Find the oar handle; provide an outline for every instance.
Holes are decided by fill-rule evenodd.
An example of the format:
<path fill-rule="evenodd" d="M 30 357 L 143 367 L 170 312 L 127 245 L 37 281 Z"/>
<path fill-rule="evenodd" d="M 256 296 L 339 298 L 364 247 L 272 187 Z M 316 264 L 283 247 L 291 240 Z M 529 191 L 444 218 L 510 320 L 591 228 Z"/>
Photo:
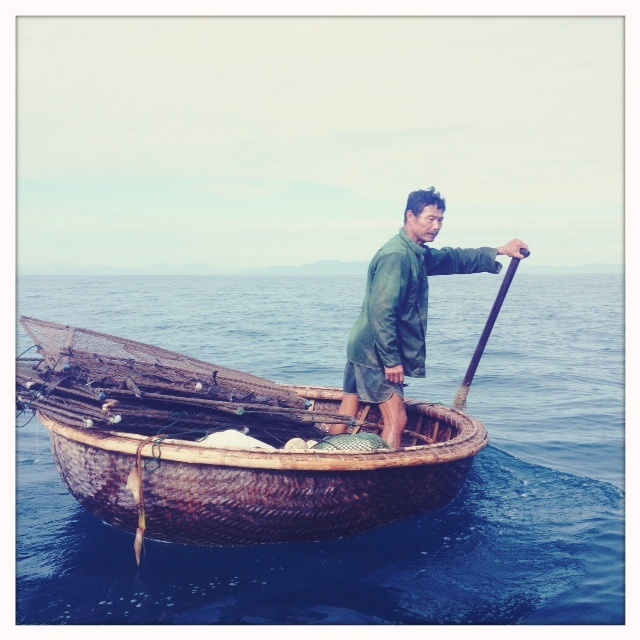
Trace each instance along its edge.
<path fill-rule="evenodd" d="M 466 395 L 471 384 L 486 345 L 508 290 L 521 260 L 522 259 L 513 257 L 501 284 L 500 288 L 483 331 L 460 388 L 453 403 L 455 408 L 463 409 L 466 403 Z M 522 247 L 519 251 L 525 258 L 530 255 L 530 251 Z"/>

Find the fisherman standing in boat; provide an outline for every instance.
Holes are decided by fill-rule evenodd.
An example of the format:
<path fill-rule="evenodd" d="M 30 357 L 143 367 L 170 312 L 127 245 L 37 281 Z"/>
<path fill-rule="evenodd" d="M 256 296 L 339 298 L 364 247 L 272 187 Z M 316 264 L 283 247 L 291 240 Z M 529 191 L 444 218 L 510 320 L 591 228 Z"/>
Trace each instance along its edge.
<path fill-rule="evenodd" d="M 520 251 L 529 247 L 517 238 L 498 248 L 483 247 L 477 249 L 429 248 L 425 243 L 433 242 L 442 227 L 446 206 L 445 199 L 432 187 L 427 190 L 418 190 L 409 194 L 404 214 L 404 226 L 374 256 L 369 266 L 364 300 L 360 313 L 349 336 L 343 386 L 344 394 L 340 409 L 342 415 L 356 417 L 360 401 L 378 404 L 384 421 L 381 437 L 394 449 L 400 447 L 402 434 L 407 423 L 403 389 L 405 377 L 425 377 L 427 313 L 428 305 L 428 276 L 487 272 L 497 274 L 503 266 L 495 260 L 497 255 L 524 258 Z M 346 423 L 330 426 L 331 435 L 346 433 Z"/>

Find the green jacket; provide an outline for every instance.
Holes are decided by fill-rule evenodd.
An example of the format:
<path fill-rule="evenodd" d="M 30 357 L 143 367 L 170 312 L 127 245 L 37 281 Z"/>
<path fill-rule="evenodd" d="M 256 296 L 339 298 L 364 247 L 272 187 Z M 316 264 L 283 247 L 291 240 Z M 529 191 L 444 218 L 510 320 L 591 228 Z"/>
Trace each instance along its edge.
<path fill-rule="evenodd" d="M 398 234 L 386 243 L 376 254 L 369 265 L 365 296 L 360 314 L 354 325 L 349 337 L 347 347 L 347 359 L 357 364 L 375 368 L 394 367 L 402 363 L 405 375 L 413 377 L 424 377 L 425 373 L 428 296 L 428 275 L 466 274 L 484 272 L 499 273 L 503 265 L 496 261 L 497 249 L 486 247 L 475 249 L 456 249 L 452 248 L 434 249 L 414 243 L 401 228 Z"/>

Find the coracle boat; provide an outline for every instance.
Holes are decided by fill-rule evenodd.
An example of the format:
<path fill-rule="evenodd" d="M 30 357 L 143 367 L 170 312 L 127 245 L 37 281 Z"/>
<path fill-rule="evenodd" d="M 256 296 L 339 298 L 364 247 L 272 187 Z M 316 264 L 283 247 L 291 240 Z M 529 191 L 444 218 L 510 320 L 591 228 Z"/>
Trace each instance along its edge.
<path fill-rule="evenodd" d="M 488 444 L 488 432 L 480 422 L 459 409 L 433 403 L 405 400 L 409 421 L 400 449 L 392 450 L 378 437 L 383 422 L 376 405 L 363 405 L 354 420 L 336 414 L 343 393 L 339 389 L 283 385 L 149 345 L 84 329 L 23 317 L 19 320 L 38 348 L 39 358 L 19 358 L 17 368 L 17 393 L 20 410 L 32 409 L 49 432 L 54 461 L 71 494 L 86 508 L 106 523 L 136 535 L 135 546 L 139 563 L 143 537 L 174 543 L 221 546 L 325 540 L 357 534 L 395 521 L 445 507 L 457 495 L 469 474 L 475 455 Z M 350 422 L 347 435 L 328 436 L 328 424 Z"/>

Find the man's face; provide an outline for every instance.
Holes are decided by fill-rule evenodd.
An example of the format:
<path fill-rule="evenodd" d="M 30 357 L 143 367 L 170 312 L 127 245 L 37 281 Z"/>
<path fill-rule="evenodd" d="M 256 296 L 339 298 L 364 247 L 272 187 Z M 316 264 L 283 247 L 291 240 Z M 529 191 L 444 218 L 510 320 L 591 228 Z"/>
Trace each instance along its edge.
<path fill-rule="evenodd" d="M 435 205 L 430 205 L 425 207 L 421 213 L 417 216 L 411 211 L 407 211 L 407 222 L 405 226 L 407 233 L 412 240 L 418 244 L 423 244 L 434 240 L 442 227 L 444 212 Z"/>

